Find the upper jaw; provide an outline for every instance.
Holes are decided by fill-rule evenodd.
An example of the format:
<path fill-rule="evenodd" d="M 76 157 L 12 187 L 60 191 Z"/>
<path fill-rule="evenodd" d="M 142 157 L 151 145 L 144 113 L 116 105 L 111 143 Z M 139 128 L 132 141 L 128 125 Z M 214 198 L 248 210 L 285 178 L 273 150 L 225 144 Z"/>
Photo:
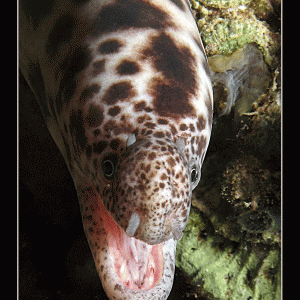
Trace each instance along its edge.
<path fill-rule="evenodd" d="M 96 231 L 100 234 L 91 234 L 88 229 L 88 224 L 84 224 L 86 233 L 94 259 L 96 267 L 104 289 L 110 299 L 131 299 L 129 300 L 141 299 L 145 300 L 150 299 L 167 299 L 172 287 L 175 267 L 176 241 L 172 238 L 166 241 L 156 245 L 149 245 L 132 237 L 127 236 L 124 230 L 120 228 L 114 220 L 110 216 L 104 207 L 102 202 L 98 205 L 96 225 L 102 230 Z"/>

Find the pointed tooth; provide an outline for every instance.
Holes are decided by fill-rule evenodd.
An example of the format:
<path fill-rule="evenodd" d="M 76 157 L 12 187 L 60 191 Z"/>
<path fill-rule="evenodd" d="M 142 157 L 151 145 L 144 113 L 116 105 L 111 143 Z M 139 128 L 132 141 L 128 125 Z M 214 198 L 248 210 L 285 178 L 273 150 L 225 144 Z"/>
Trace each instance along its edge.
<path fill-rule="evenodd" d="M 138 262 L 138 256 L 137 249 L 135 244 L 135 240 L 134 238 L 130 238 L 131 242 L 131 248 L 133 256 L 136 262 L 137 264 Z"/>
<path fill-rule="evenodd" d="M 129 221 L 127 229 L 126 228 L 126 233 L 129 237 L 133 237 L 140 223 L 140 219 L 138 214 L 134 212 L 131 216 Z"/>
<path fill-rule="evenodd" d="M 120 272 L 122 275 L 125 270 L 126 264 L 126 262 L 125 259 L 120 269 Z"/>
<path fill-rule="evenodd" d="M 127 143 L 127 147 L 131 146 L 132 145 L 136 142 L 136 137 L 134 133 L 133 133 L 129 135 L 128 138 Z"/>

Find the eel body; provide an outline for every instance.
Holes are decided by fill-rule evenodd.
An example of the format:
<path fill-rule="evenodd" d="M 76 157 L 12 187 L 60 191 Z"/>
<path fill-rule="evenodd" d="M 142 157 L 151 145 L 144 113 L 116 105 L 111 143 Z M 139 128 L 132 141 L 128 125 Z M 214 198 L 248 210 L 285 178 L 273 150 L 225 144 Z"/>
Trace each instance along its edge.
<path fill-rule="evenodd" d="M 20 65 L 21 71 L 38 101 L 47 126 L 65 160 L 77 190 L 85 233 L 103 286 L 110 299 L 166 299 L 171 291 L 174 276 L 176 244 L 181 237 L 189 216 L 192 191 L 200 180 L 201 168 L 210 138 L 212 122 L 212 86 L 206 57 L 197 27 L 187 0 L 66 0 L 48 1 L 20 0 Z"/>

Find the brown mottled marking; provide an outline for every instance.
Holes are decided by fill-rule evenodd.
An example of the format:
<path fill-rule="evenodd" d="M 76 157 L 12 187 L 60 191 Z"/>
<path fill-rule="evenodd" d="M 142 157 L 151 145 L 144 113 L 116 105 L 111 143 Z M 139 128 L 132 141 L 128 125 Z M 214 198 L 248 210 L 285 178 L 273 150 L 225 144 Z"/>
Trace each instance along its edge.
<path fill-rule="evenodd" d="M 114 39 L 103 42 L 103 43 L 100 44 L 98 48 L 98 52 L 102 54 L 106 54 L 117 53 L 123 45 L 123 43 L 121 41 Z"/>
<path fill-rule="evenodd" d="M 95 83 L 88 87 L 83 90 L 79 99 L 80 104 L 84 104 L 87 100 L 91 98 L 100 91 L 100 85 Z"/>
<path fill-rule="evenodd" d="M 180 130 L 183 131 L 187 130 L 188 128 L 189 127 L 185 124 L 181 124 L 180 126 Z"/>
<path fill-rule="evenodd" d="M 133 89 L 133 87 L 130 81 L 121 81 L 123 82 L 116 83 L 110 86 L 109 88 L 103 97 L 102 101 L 107 104 L 109 105 L 113 105 L 117 103 L 119 101 L 121 101 L 133 96 L 135 93 Z"/>
<path fill-rule="evenodd" d="M 161 33 L 158 37 L 154 37 L 152 41 L 151 47 L 144 51 L 144 55 L 147 57 L 151 57 L 154 62 L 154 65 L 158 72 L 162 72 L 169 83 L 180 85 L 187 93 L 194 94 L 196 89 L 195 68 L 194 70 L 195 63 L 195 59 L 189 48 L 182 46 L 177 46 L 173 39 L 169 35 L 165 33 Z"/>
<path fill-rule="evenodd" d="M 96 127 L 102 124 L 104 118 L 103 113 L 103 109 L 98 105 L 92 104 L 89 109 L 87 117 L 85 119 L 85 123 L 90 127 Z"/>
<path fill-rule="evenodd" d="M 170 18 L 165 12 L 154 6 L 149 3 L 138 0 L 128 0 L 125 2 L 119 2 L 108 5 L 103 8 L 100 12 L 94 23 L 93 29 L 94 27 L 93 35 L 97 36 L 104 33 L 111 32 L 115 32 L 119 30 L 124 30 L 130 28 L 151 28 L 155 29 L 160 30 L 172 25 Z"/>
<path fill-rule="evenodd" d="M 199 116 L 198 118 L 197 127 L 199 131 L 200 131 L 204 130 L 206 125 L 206 121 L 204 117 L 203 116 Z"/>
<path fill-rule="evenodd" d="M 194 108 L 189 102 L 189 96 L 187 92 L 180 86 L 173 85 L 171 86 L 161 82 L 155 79 L 151 89 L 151 93 L 154 98 L 154 110 L 161 116 L 170 117 L 175 119 L 179 116 L 189 116 L 193 117 L 197 115 Z"/>
<path fill-rule="evenodd" d="M 148 157 L 150 160 L 154 160 L 156 157 L 156 153 L 155 152 L 151 152 L 148 156 Z"/>
<path fill-rule="evenodd" d="M 108 110 L 108 114 L 112 116 L 115 116 L 119 114 L 121 110 L 119 106 L 115 106 L 113 107 Z"/>
<path fill-rule="evenodd" d="M 140 68 L 138 64 L 132 61 L 125 60 L 121 62 L 121 63 L 117 68 L 117 73 L 120 75 L 132 75 L 138 73 L 140 70 Z"/>

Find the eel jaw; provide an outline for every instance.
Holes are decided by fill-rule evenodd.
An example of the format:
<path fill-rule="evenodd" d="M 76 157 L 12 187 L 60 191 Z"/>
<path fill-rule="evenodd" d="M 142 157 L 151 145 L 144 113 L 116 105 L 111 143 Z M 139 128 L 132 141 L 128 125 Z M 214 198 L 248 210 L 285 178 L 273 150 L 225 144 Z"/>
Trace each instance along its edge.
<path fill-rule="evenodd" d="M 110 299 L 132 299 L 153 299 L 154 294 L 156 299 L 167 299 L 172 287 L 175 267 L 176 240 L 172 239 L 156 245 L 149 245 L 133 237 L 129 237 L 124 230 L 120 228 L 110 215 L 99 198 L 96 212 L 97 220 L 96 224 L 99 230 L 97 230 L 98 234 L 91 234 L 84 222 L 85 231 L 93 254 L 96 267 L 104 289 Z"/>

